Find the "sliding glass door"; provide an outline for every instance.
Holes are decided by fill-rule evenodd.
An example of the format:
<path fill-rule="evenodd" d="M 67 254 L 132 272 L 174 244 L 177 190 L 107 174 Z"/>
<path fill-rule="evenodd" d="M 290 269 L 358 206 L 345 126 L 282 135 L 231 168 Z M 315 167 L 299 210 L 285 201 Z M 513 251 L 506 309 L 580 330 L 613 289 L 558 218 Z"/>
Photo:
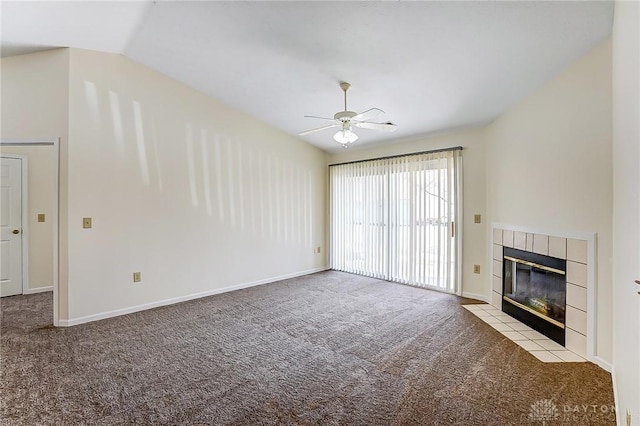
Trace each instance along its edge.
<path fill-rule="evenodd" d="M 331 263 L 333 269 L 454 293 L 459 293 L 459 227 L 461 215 L 461 149 L 451 150 L 330 166 L 331 202 Z"/>

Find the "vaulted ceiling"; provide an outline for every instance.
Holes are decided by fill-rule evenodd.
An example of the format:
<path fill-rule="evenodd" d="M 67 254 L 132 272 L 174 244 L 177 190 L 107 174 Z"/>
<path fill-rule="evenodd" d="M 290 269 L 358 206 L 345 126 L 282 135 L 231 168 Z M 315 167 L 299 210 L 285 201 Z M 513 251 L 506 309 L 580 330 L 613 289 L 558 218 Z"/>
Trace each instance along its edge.
<path fill-rule="evenodd" d="M 2 2 L 2 56 L 7 56 L 60 47 L 74 47 L 119 53 L 180 81 L 291 134 L 327 124 L 304 115 L 331 117 L 344 107 L 339 81 L 353 84 L 348 93 L 349 109 L 358 112 L 377 106 L 387 113 L 380 119 L 398 124 L 398 131 L 389 133 L 358 129 L 361 147 L 489 123 L 612 34 L 613 1 L 416 2 L 240 1 L 72 2 Z M 335 130 L 325 130 L 301 138 L 329 152 L 343 149 L 331 138 Z"/>

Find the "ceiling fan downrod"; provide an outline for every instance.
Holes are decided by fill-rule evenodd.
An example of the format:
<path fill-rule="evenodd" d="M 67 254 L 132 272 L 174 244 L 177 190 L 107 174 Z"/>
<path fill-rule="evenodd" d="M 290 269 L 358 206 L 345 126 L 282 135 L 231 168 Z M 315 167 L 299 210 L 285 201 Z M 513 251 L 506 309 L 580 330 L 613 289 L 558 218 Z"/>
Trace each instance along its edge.
<path fill-rule="evenodd" d="M 341 82 L 340 85 L 344 93 L 344 111 L 348 111 L 347 106 L 347 91 L 350 87 L 351 86 L 349 83 L 345 82 Z"/>
<path fill-rule="evenodd" d="M 351 85 L 346 82 L 341 82 L 340 85 L 344 93 L 344 110 L 334 114 L 334 119 L 343 122 L 341 123 L 346 123 L 350 122 L 351 118 L 352 118 L 358 114 L 347 109 L 347 91 Z"/>

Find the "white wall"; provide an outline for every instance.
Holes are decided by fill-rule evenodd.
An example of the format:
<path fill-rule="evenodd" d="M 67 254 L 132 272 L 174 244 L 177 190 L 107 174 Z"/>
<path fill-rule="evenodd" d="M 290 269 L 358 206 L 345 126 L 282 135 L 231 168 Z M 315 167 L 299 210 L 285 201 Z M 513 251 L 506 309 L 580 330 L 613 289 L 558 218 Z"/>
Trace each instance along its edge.
<path fill-rule="evenodd" d="M 485 158 L 482 129 L 471 129 L 443 135 L 427 137 L 409 141 L 402 141 L 389 145 L 383 145 L 367 148 L 357 149 L 357 145 L 329 157 L 329 164 L 382 157 L 390 155 L 394 155 L 459 146 L 463 146 L 463 180 L 464 192 L 463 196 L 464 212 L 463 224 L 462 285 L 463 295 L 478 298 L 489 301 L 489 265 L 486 264 L 488 247 L 485 212 Z M 483 218 L 483 224 L 474 224 L 474 214 L 481 214 Z M 481 274 L 473 274 L 473 264 L 481 264 Z"/>
<path fill-rule="evenodd" d="M 27 156 L 28 172 L 28 197 L 27 201 L 28 211 L 28 235 L 29 252 L 28 285 L 26 291 L 52 287 L 53 283 L 53 240 L 54 218 L 53 209 L 54 189 L 53 179 L 55 175 L 53 146 L 1 146 L 0 150 L 1 154 L 19 154 Z M 37 214 L 45 214 L 45 222 L 37 222 Z"/>
<path fill-rule="evenodd" d="M 13 57 L 3 58 L 0 62 L 2 95 L 1 100 L 2 109 L 0 135 L 2 139 L 60 138 L 60 183 L 66 182 L 66 150 L 68 130 L 69 56 L 69 49 L 58 49 Z M 60 316 L 66 318 L 68 314 L 66 230 L 66 186 L 62 185 L 60 193 L 59 260 L 59 288 L 58 295 Z M 42 147 L 35 149 L 51 151 L 53 147 Z M 49 272 L 43 272 L 44 276 Z"/>
<path fill-rule="evenodd" d="M 488 221 L 527 227 L 561 235 L 566 232 L 597 232 L 597 284 L 596 355 L 608 362 L 612 360 L 611 341 L 612 329 L 612 219 L 611 76 L 611 43 L 608 39 L 532 95 L 488 126 L 485 135 L 487 180 L 487 203 Z"/>
<path fill-rule="evenodd" d="M 613 302 L 614 309 L 613 371 L 618 403 L 618 425 L 625 425 L 627 409 L 631 412 L 633 425 L 640 425 L 640 294 L 640 288 L 633 280 L 640 280 L 640 75 L 640 2 L 617 1 L 615 7 L 613 37 L 613 175 L 614 185 L 613 208 Z"/>
<path fill-rule="evenodd" d="M 325 227 L 326 158 L 323 152 L 150 69 L 118 55 L 70 49 L 70 65 L 68 194 L 69 262 L 69 318 L 72 323 L 184 296 L 317 270 L 326 266 Z M 93 229 L 82 229 L 82 217 L 93 217 Z M 142 272 L 142 282 L 134 284 L 131 277 L 134 271 Z M 322 254 L 313 254 L 315 246 L 322 246 Z"/>

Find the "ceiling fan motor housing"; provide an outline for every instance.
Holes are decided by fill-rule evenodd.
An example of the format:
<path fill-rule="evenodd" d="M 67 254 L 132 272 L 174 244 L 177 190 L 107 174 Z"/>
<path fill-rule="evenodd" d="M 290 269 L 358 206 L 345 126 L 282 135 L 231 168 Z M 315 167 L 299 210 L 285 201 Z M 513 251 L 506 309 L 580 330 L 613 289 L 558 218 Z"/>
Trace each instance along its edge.
<path fill-rule="evenodd" d="M 339 120 L 343 122 L 347 122 L 351 120 L 353 117 L 357 115 L 357 113 L 352 111 L 343 111 L 339 112 L 334 115 L 334 119 Z"/>

